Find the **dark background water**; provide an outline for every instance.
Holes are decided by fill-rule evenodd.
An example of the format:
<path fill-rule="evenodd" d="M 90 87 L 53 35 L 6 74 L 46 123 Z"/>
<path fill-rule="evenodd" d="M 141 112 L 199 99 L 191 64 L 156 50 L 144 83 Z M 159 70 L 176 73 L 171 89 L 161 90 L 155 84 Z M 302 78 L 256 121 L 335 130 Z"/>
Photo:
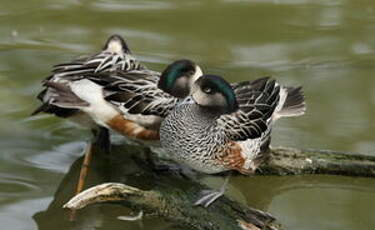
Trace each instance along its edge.
<path fill-rule="evenodd" d="M 0 169 L 0 223 L 15 230 L 37 228 L 33 215 L 46 209 L 52 200 L 57 188 L 73 162 L 79 157 L 89 135 L 87 131 L 75 127 L 69 122 L 46 115 L 29 118 L 29 114 L 38 104 L 35 97 L 40 88 L 40 81 L 49 74 L 52 65 L 69 60 L 80 55 L 97 51 L 109 35 L 116 33 L 125 36 L 135 55 L 151 69 L 162 70 L 165 65 L 178 58 L 186 57 L 196 61 L 208 72 L 222 75 L 230 81 L 246 80 L 271 74 L 283 84 L 304 86 L 308 108 L 307 114 L 303 117 L 279 121 L 274 131 L 272 145 L 279 145 L 303 148 L 330 149 L 374 155 L 375 103 L 375 2 L 362 0 L 264 0 L 242 1 L 238 0 L 172 1 L 67 0 L 63 1 L 43 0 L 14 1 L 1 0 L 0 17 Z M 293 177 L 239 177 L 232 179 L 229 194 L 239 200 L 273 213 L 287 229 L 375 229 L 375 180 L 371 178 L 360 178 L 329 176 L 297 176 Z M 118 207 L 107 206 L 105 214 L 95 220 L 99 229 L 137 229 L 138 225 L 115 220 L 121 211 Z M 169 229 L 168 225 L 154 218 L 145 221 L 145 229 Z M 57 229 L 67 229 L 57 217 L 49 223 Z M 207 177 L 206 182 L 214 186 L 220 183 L 220 179 Z"/>

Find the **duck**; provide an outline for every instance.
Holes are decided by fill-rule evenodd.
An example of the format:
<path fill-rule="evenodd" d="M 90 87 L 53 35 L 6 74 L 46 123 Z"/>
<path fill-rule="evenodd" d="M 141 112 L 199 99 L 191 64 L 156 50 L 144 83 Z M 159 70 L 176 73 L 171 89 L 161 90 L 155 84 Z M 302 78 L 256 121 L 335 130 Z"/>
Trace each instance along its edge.
<path fill-rule="evenodd" d="M 160 125 L 160 144 L 169 154 L 170 158 L 180 164 L 185 165 L 199 172 L 207 174 L 215 174 L 234 171 L 247 175 L 254 174 L 261 164 L 266 159 L 271 139 L 272 127 L 277 120 L 283 117 L 295 117 L 303 115 L 306 110 L 305 98 L 301 87 L 289 87 L 280 85 L 276 80 L 269 77 L 265 77 L 250 81 L 239 82 L 230 84 L 222 76 L 203 74 L 201 68 L 191 60 L 183 59 L 174 62 L 165 68 L 157 81 L 148 77 L 133 78 L 126 76 L 116 83 L 118 90 L 117 100 L 131 112 L 150 115 L 156 115 L 163 118 Z M 203 196 L 194 203 L 200 205 L 207 207 L 224 194 L 229 176 L 218 191 L 202 191 Z M 133 81 L 141 82 L 145 90 L 141 90 L 131 87 Z M 170 97 L 174 98 L 173 105 L 166 103 Z"/>
<path fill-rule="evenodd" d="M 65 118 L 91 130 L 93 134 L 93 138 L 84 151 L 84 157 L 76 190 L 76 194 L 82 191 L 84 186 L 86 176 L 91 159 L 93 145 L 101 147 L 103 151 L 109 152 L 110 146 L 110 141 L 108 128 L 99 123 L 83 110 L 82 107 L 90 106 L 89 102 L 72 91 L 73 87 L 74 88 L 87 96 L 92 92 L 96 93 L 92 88 L 90 92 L 84 91 L 91 86 L 96 88 L 98 94 L 103 85 L 99 84 L 106 82 L 95 76 L 101 73 L 106 72 L 122 71 L 126 72 L 133 71 L 142 71 L 147 69 L 132 54 L 126 42 L 120 35 L 114 34 L 109 37 L 105 43 L 101 51 L 90 55 L 87 55 L 76 58 L 69 62 L 58 64 L 53 66 L 52 73 L 42 81 L 43 90 L 36 97 L 43 103 L 33 111 L 31 115 L 34 116 L 40 113 L 45 113 L 54 115 L 61 118 Z M 78 89 L 80 85 L 84 85 L 83 89 Z M 104 102 L 102 98 L 100 102 Z"/>
<path fill-rule="evenodd" d="M 243 174 L 252 174 L 259 164 L 258 160 L 268 147 L 270 142 L 272 127 L 275 121 L 282 117 L 302 116 L 305 112 L 305 102 L 301 87 L 287 87 L 281 86 L 274 80 L 268 77 L 234 84 L 230 84 L 221 77 L 216 75 L 203 75 L 191 85 L 190 91 L 191 103 L 184 103 L 174 108 L 162 122 L 160 129 L 161 145 L 170 152 L 177 162 L 181 162 L 198 171 L 210 174 L 218 173 L 229 170 L 235 170 Z M 160 83 L 159 87 L 173 94 L 173 86 Z"/>
<path fill-rule="evenodd" d="M 177 162 L 188 166 L 196 171 L 208 174 L 215 174 L 230 171 L 235 171 L 247 175 L 253 174 L 262 162 L 266 159 L 271 139 L 271 131 L 274 124 L 279 118 L 300 116 L 305 113 L 306 107 L 302 87 L 288 87 L 282 86 L 270 77 L 260 78 L 253 81 L 247 81 L 230 84 L 220 76 L 214 75 L 203 75 L 186 87 L 183 92 L 190 92 L 182 94 L 175 93 L 178 87 L 178 76 L 171 74 L 161 76 L 158 87 L 176 97 L 182 96 L 190 98 L 187 103 L 182 103 L 174 108 L 165 118 L 161 124 L 160 131 L 161 146 L 168 152 L 171 158 Z M 194 205 L 201 205 L 207 207 L 224 194 L 226 185 L 229 177 L 227 177 L 220 189 L 216 191 L 201 191 L 204 195 L 196 201 Z"/>

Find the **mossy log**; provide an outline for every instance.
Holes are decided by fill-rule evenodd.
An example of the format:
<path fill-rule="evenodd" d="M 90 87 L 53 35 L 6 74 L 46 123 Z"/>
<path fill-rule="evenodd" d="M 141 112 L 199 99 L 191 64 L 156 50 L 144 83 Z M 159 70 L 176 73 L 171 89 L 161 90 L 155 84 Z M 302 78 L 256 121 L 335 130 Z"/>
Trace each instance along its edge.
<path fill-rule="evenodd" d="M 208 188 L 192 176 L 187 176 L 177 170 L 167 170 L 163 172 L 155 169 L 155 164 L 171 164 L 171 162 L 165 161 L 160 162 L 159 158 L 152 154 L 148 148 L 131 146 L 114 146 L 110 159 L 110 173 L 106 167 L 107 181 L 116 182 L 103 184 L 87 190 L 70 200 L 64 207 L 71 209 L 80 209 L 89 204 L 101 202 L 115 202 L 137 211 L 143 210 L 144 214 L 163 218 L 175 224 L 195 229 L 237 229 L 241 230 L 248 229 L 254 230 L 263 229 L 283 229 L 270 214 L 254 209 L 229 199 L 225 195 L 208 208 L 197 207 L 192 205 L 198 197 L 199 191 Z M 291 148 L 278 147 L 270 150 L 269 158 L 262 165 L 255 175 L 290 175 L 313 174 L 329 174 L 353 176 L 364 176 L 368 177 L 375 176 L 375 157 L 371 156 L 318 150 L 302 150 Z M 104 156 L 97 152 L 95 158 L 99 158 Z M 103 157 L 108 160 L 108 156 Z"/>
<path fill-rule="evenodd" d="M 261 166 L 257 173 L 257 174 L 270 175 L 291 175 L 314 174 L 322 174 L 341 175 L 352 176 L 375 177 L 375 157 L 373 156 L 352 153 L 348 153 L 326 150 L 299 149 L 291 148 L 279 147 L 270 149 L 270 155 L 266 162 Z"/>

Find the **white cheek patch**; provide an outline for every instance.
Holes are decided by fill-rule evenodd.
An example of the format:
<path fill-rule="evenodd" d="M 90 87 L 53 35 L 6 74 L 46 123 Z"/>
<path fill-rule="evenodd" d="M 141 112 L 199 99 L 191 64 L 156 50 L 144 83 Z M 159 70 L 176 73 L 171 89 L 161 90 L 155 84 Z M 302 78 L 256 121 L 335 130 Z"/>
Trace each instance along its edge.
<path fill-rule="evenodd" d="M 219 93 L 215 93 L 211 98 L 212 102 L 211 102 L 213 106 L 227 107 L 228 105 L 228 104 L 225 98 L 222 94 Z"/>
<path fill-rule="evenodd" d="M 192 78 L 193 82 L 194 82 L 203 75 L 203 73 L 201 69 L 197 64 L 195 68 L 195 73 Z"/>
<path fill-rule="evenodd" d="M 223 107 L 227 107 L 228 105 L 226 100 L 224 96 L 219 93 L 213 94 L 214 95 L 209 95 L 203 92 L 203 91 L 199 89 L 195 91 L 192 96 L 195 102 L 200 105 L 203 106 L 208 106 Z"/>
<path fill-rule="evenodd" d="M 191 89 L 193 86 L 195 81 L 199 79 L 203 74 L 203 73 L 201 69 L 197 64 L 195 68 L 195 72 L 194 74 L 190 79 L 189 85 Z"/>
<path fill-rule="evenodd" d="M 207 96 L 200 90 L 194 90 L 193 95 L 192 93 L 192 97 L 197 104 L 199 105 L 203 105 L 203 106 L 207 105 L 208 101 L 207 103 Z"/>
<path fill-rule="evenodd" d="M 183 89 L 187 87 L 187 84 L 188 82 L 186 77 L 180 77 L 176 80 L 175 85 L 175 86 L 181 89 Z"/>

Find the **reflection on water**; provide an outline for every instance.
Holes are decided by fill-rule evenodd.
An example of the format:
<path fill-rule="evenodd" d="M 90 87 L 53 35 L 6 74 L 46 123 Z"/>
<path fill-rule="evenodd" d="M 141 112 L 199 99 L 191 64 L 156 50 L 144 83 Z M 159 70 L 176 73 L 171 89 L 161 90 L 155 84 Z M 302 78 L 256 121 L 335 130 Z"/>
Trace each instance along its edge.
<path fill-rule="evenodd" d="M 2 36 L 0 42 L 0 168 L 0 221 L 17 229 L 37 228 L 32 218 L 35 213 L 47 213 L 46 228 L 66 229 L 67 224 L 60 206 L 70 194 L 67 182 L 74 183 L 74 178 L 69 178 L 71 165 L 81 154 L 89 133 L 73 126 L 65 121 L 47 116 L 28 118 L 29 114 L 38 104 L 34 97 L 40 89 L 40 80 L 47 76 L 51 66 L 86 53 L 94 52 L 111 33 L 118 33 L 126 37 L 133 52 L 150 68 L 160 70 L 168 63 L 177 58 L 185 57 L 194 59 L 210 73 L 222 74 L 231 81 L 244 80 L 266 75 L 276 76 L 283 84 L 304 85 L 308 106 L 308 113 L 303 117 L 279 121 L 273 136 L 273 145 L 279 145 L 327 149 L 374 154 L 375 104 L 374 81 L 375 41 L 375 2 L 360 0 L 265 0 L 147 1 L 94 0 L 71 0 L 60 2 L 48 0 L 30 0 L 21 4 L 17 1 L 3 0 L 1 9 L 0 32 Z M 271 212 L 279 218 L 288 229 L 373 229 L 375 224 L 370 215 L 373 211 L 375 183 L 373 179 L 315 176 L 296 177 L 237 177 L 233 179 L 228 193 L 234 198 Z M 138 225 L 115 220 L 116 215 L 123 215 L 123 209 L 105 205 L 98 208 L 93 207 L 85 220 L 93 226 L 103 226 L 107 229 L 136 229 Z M 159 220 L 152 219 L 145 223 L 146 228 L 152 230 L 171 228 Z M 207 178 L 203 181 L 214 185 L 221 182 L 219 178 Z M 56 195 L 61 191 L 66 191 L 62 199 L 51 198 Z"/>
<path fill-rule="evenodd" d="M 63 229 L 95 229 L 99 228 L 108 229 L 138 229 L 139 225 L 136 223 L 123 224 L 126 222 L 116 220 L 117 216 L 132 214 L 130 210 L 120 205 L 93 205 L 77 212 L 77 217 L 74 223 L 68 221 L 68 211 L 61 208 L 71 198 L 74 193 L 82 162 L 84 157 L 80 157 L 71 164 L 68 171 L 57 187 L 52 201 L 48 203 L 48 207 L 46 209 L 36 213 L 33 218 L 40 229 L 50 229 L 56 225 L 60 226 Z M 150 176 L 151 169 L 147 170 L 141 170 L 140 167 L 146 167 L 144 159 L 140 161 L 142 158 L 141 149 L 134 146 L 128 145 L 117 146 L 113 145 L 112 151 L 110 156 L 104 153 L 94 152 L 91 168 L 86 182 L 88 187 L 106 182 L 120 182 L 146 190 L 154 188 L 155 186 L 164 187 L 166 183 L 172 183 L 176 186 L 182 186 L 187 187 L 181 183 L 181 179 L 171 178 L 169 174 L 161 174 L 155 177 Z M 160 220 L 151 217 L 150 219 L 154 219 L 152 226 L 156 229 L 164 229 L 167 224 Z M 180 183 L 174 183 L 170 180 Z"/>
<path fill-rule="evenodd" d="M 273 199 L 273 203 L 270 209 L 274 213 L 278 213 L 279 219 L 285 223 L 289 223 L 284 227 L 295 229 L 339 229 L 345 226 L 349 229 L 371 229 L 375 222 L 372 215 L 373 209 L 372 205 L 367 205 L 373 203 L 375 189 L 374 188 L 375 184 L 372 179 L 362 180 L 362 183 L 368 183 L 372 188 L 363 188 L 356 186 L 350 184 L 355 183 L 352 178 L 329 178 L 319 179 L 319 182 L 310 184 L 310 186 L 300 185 L 295 187 L 291 186 L 290 191 L 279 194 Z M 327 185 L 323 181 L 328 181 Z M 279 213 L 283 213 L 281 216 Z M 323 200 L 326 202 L 321 202 Z"/>

